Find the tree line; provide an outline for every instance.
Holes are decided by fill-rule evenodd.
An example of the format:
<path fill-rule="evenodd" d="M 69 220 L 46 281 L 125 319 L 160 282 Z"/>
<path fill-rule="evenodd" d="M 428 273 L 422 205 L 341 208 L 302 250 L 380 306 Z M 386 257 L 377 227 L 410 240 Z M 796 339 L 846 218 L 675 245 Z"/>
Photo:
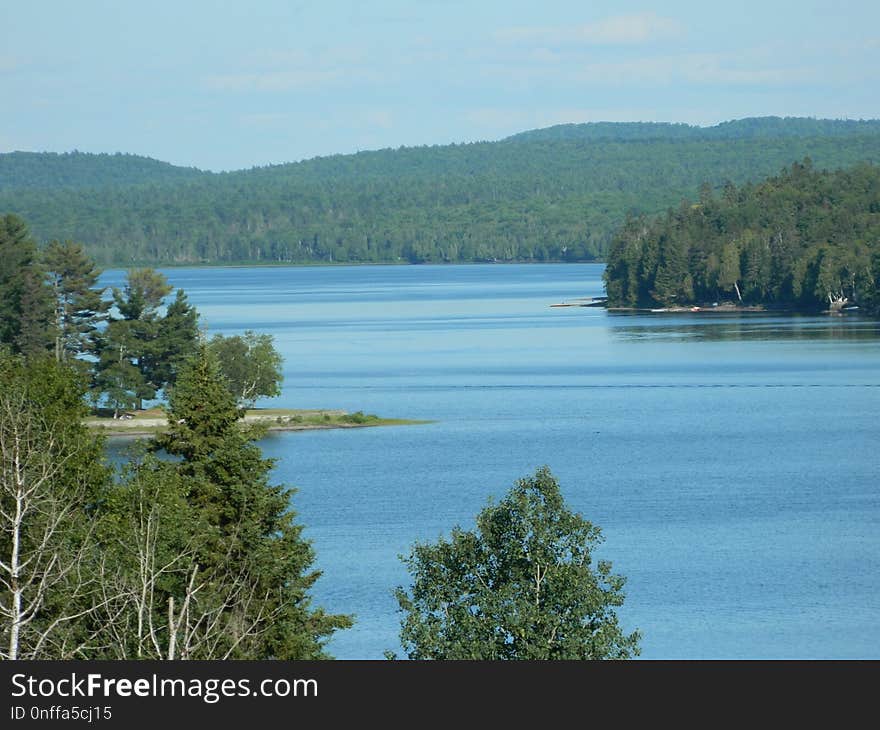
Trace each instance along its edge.
<path fill-rule="evenodd" d="M 40 241 L 73 236 L 100 265 L 131 266 L 200 263 L 326 263 L 530 261 L 590 261 L 605 258 L 615 232 L 628 215 L 655 214 L 696 193 L 703 180 L 715 188 L 757 180 L 806 155 L 828 169 L 849 166 L 865 160 L 880 162 L 880 123 L 760 118 L 704 129 L 682 125 L 594 124 L 539 130 L 502 141 L 380 150 L 219 174 L 164 167 L 158 162 L 130 156 L 69 155 L 41 159 L 0 156 L 0 175 L 10 181 L 0 192 L 0 207 L 26 218 Z"/>
<path fill-rule="evenodd" d="M 739 186 L 727 184 L 719 195 L 704 185 L 696 202 L 686 202 L 657 218 L 631 217 L 614 238 L 604 276 L 610 305 L 632 307 L 677 306 L 720 301 L 808 309 L 839 309 L 852 305 L 873 314 L 879 312 L 878 278 L 880 274 L 880 167 L 868 163 L 837 171 L 817 170 L 809 157 L 762 182 Z"/>

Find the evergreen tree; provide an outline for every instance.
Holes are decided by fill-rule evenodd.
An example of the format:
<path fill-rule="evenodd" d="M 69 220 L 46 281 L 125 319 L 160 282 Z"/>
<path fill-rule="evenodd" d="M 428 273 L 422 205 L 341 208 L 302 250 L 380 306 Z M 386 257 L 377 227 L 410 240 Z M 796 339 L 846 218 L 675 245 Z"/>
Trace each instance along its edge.
<path fill-rule="evenodd" d="M 53 342 L 53 317 L 51 293 L 44 280 L 44 273 L 39 264 L 36 247 L 23 220 L 13 214 L 0 217 L 0 344 L 10 345 L 14 351 L 34 355 L 49 350 Z"/>
<path fill-rule="evenodd" d="M 742 277 L 741 270 L 741 263 L 739 246 L 734 240 L 723 245 L 721 252 L 718 276 L 718 285 L 721 290 L 727 292 L 735 290 L 738 301 L 743 301 L 739 287 L 739 281 Z"/>
<path fill-rule="evenodd" d="M 149 357 L 149 362 L 145 374 L 146 379 L 158 390 L 174 384 L 180 367 L 187 358 L 195 354 L 199 340 L 198 313 L 194 306 L 190 304 L 183 289 L 178 289 L 175 298 L 168 306 L 165 314 L 158 322 L 157 337 Z"/>
<path fill-rule="evenodd" d="M 682 240 L 676 239 L 660 238 L 661 252 L 660 261 L 654 281 L 652 296 L 658 301 L 665 304 L 675 304 L 689 301 L 693 296 L 692 281 L 689 277 L 688 267 L 687 250 Z"/>
<path fill-rule="evenodd" d="M 834 172 L 819 172 L 806 160 L 761 183 L 737 189 L 729 184 L 719 200 L 704 193 L 701 203 L 684 207 L 646 224 L 642 233 L 627 225 L 616 235 L 604 276 L 611 306 L 700 303 L 724 298 L 732 302 L 834 310 L 853 305 L 870 312 L 876 312 L 877 254 L 880 244 L 880 168 L 867 164 Z"/>
<path fill-rule="evenodd" d="M 324 643 L 333 631 L 351 625 L 348 616 L 331 615 L 312 607 L 308 591 L 320 574 L 311 568 L 315 553 L 302 535 L 302 526 L 295 523 L 290 501 L 294 491 L 269 483 L 272 460 L 264 458 L 254 440 L 259 434 L 245 429 L 239 420 L 242 414 L 207 344 L 201 343 L 195 356 L 181 370 L 167 406 L 169 429 L 155 439 L 154 447 L 180 459 L 176 471 L 186 483 L 187 502 L 202 520 L 204 540 L 199 545 L 198 564 L 205 573 L 246 575 L 253 599 L 243 620 L 249 620 L 260 628 L 246 645 L 231 652 L 234 658 L 312 659 L 325 657 Z"/>
<path fill-rule="evenodd" d="M 102 298 L 104 288 L 96 288 L 100 272 L 95 265 L 84 253 L 81 245 L 68 241 L 62 243 L 56 240 L 51 242 L 43 254 L 43 260 L 54 295 L 55 307 L 55 358 L 60 361 L 67 361 L 95 350 L 94 337 L 101 322 L 106 318 L 105 314 L 109 305 Z"/>
<path fill-rule="evenodd" d="M 154 399 L 164 383 L 155 382 L 158 354 L 161 349 L 159 309 L 171 288 L 162 274 L 151 269 L 139 269 L 128 272 L 125 289 L 113 289 L 113 300 L 120 317 L 111 317 L 107 327 L 97 339 L 99 358 L 95 380 L 95 391 L 107 394 L 114 409 L 135 407 L 140 410 L 144 400 Z"/>

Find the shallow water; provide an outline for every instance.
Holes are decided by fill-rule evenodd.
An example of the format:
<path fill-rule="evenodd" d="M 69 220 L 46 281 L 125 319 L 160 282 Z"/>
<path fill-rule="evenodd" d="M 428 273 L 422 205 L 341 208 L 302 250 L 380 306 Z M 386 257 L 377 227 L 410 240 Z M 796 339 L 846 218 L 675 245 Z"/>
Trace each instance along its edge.
<path fill-rule="evenodd" d="M 559 478 L 569 504 L 602 528 L 606 540 L 601 551 L 628 580 L 623 626 L 643 631 L 643 658 L 879 657 L 880 651 L 880 466 L 877 412 L 880 405 L 880 326 L 860 317 L 741 315 L 737 314 L 627 315 L 586 308 L 549 308 L 551 303 L 602 294 L 601 265 L 485 265 L 300 268 L 219 268 L 166 270 L 170 282 L 185 289 L 212 332 L 269 331 L 285 358 L 285 392 L 266 406 L 361 410 L 391 417 L 435 420 L 430 425 L 269 435 L 262 443 L 266 453 L 278 459 L 275 478 L 298 488 L 294 503 L 324 572 L 313 594 L 330 611 L 356 613 L 357 625 L 333 638 L 329 649 L 339 658 L 381 658 L 383 649 L 398 649 L 393 587 L 408 580 L 398 557 L 417 540 L 432 540 L 458 523 L 467 528 L 490 495 L 501 496 L 516 479 L 547 463 Z M 118 285 L 124 274 L 111 270 L 104 279 Z"/>

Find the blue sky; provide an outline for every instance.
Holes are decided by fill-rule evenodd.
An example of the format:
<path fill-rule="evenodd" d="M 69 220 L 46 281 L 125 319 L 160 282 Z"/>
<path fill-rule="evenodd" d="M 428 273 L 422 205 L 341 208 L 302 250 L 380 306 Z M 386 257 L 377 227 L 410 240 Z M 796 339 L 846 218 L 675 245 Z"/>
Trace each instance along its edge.
<path fill-rule="evenodd" d="M 626 2 L 483 0 L 239 1 L 167 0 L 0 0 L 0 150 L 130 152 L 206 169 L 227 170 L 376 148 L 496 139 L 524 130 L 567 122 L 606 121 L 668 121 L 707 125 L 735 118 L 764 115 L 863 118 L 880 118 L 880 2 L 752 2 Z"/>

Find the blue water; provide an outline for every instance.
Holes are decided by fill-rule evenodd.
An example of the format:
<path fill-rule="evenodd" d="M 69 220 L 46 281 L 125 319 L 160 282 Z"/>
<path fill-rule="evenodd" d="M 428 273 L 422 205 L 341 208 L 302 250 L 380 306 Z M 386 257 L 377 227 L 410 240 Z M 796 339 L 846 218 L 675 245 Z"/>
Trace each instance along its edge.
<path fill-rule="evenodd" d="M 314 589 L 315 602 L 331 611 L 356 614 L 356 625 L 332 639 L 329 650 L 339 658 L 381 658 L 384 649 L 398 649 L 399 617 L 390 591 L 409 579 L 398 558 L 417 540 L 434 540 L 457 524 L 469 527 L 489 496 L 501 497 L 515 480 L 547 463 L 559 479 L 569 504 L 604 530 L 602 553 L 627 580 L 623 627 L 642 630 L 644 658 L 880 658 L 880 326 L 867 319 L 723 314 L 626 315 L 585 308 L 549 308 L 553 302 L 602 294 L 600 265 L 486 265 L 481 266 L 177 269 L 164 271 L 173 285 L 184 287 L 211 333 L 235 333 L 250 329 L 271 333 L 285 358 L 284 394 L 265 406 L 361 410 L 385 416 L 435 420 L 429 425 L 271 435 L 261 443 L 266 453 L 278 459 L 274 478 L 298 488 L 293 504 L 313 543 L 323 575 Z M 123 272 L 110 271 L 104 280 L 120 284 Z"/>

